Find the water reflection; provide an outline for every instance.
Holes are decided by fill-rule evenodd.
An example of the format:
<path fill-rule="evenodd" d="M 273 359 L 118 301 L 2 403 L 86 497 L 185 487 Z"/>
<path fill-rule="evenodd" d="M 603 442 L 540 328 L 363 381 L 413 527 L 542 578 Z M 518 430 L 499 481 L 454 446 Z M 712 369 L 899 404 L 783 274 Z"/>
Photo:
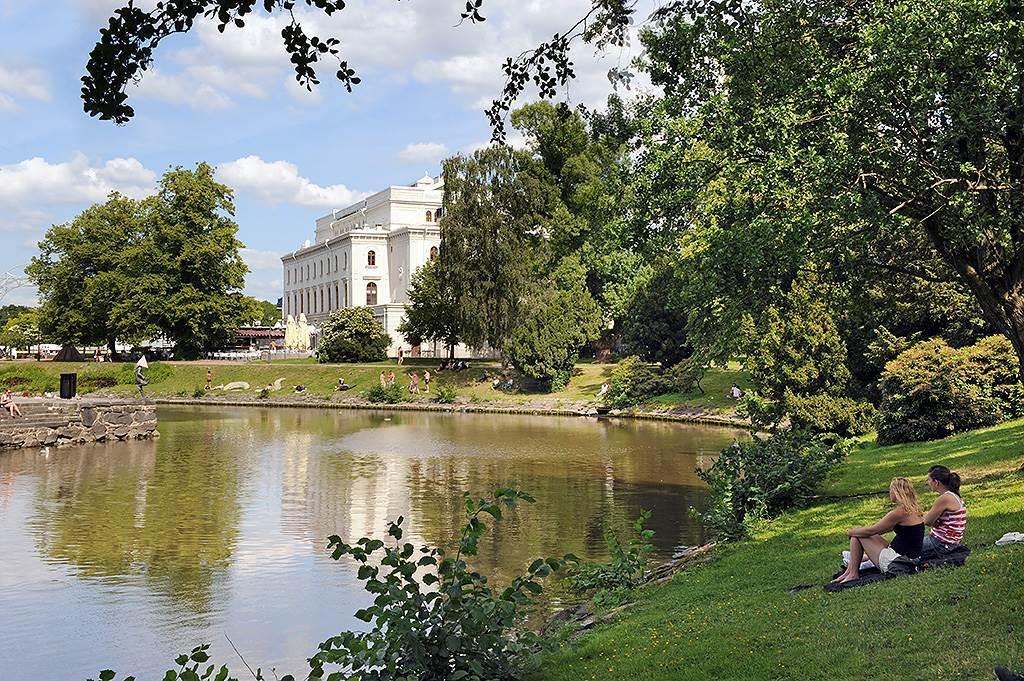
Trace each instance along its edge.
<path fill-rule="evenodd" d="M 162 440 L 41 452 L 0 454 L 0 534 L 7 549 L 0 554 L 0 668 L 19 671 L 11 678 L 68 679 L 111 666 L 145 676 L 162 672 L 176 653 L 208 640 L 223 659 L 233 659 L 225 633 L 258 665 L 299 672 L 319 639 L 358 625 L 350 613 L 366 603 L 350 565 L 330 561 L 324 550 L 326 536 L 337 533 L 350 542 L 364 535 L 382 535 L 387 521 L 403 514 L 413 541 L 447 544 L 463 521 L 462 493 L 482 494 L 505 484 L 529 490 L 539 501 L 510 515 L 483 545 L 477 564 L 503 580 L 536 556 L 571 551 L 583 557 L 603 557 L 605 526 L 625 527 L 643 509 L 651 509 L 658 554 L 669 555 L 677 545 L 699 542 L 702 533 L 687 511 L 704 500 L 694 469 L 742 433 L 673 424 L 507 416 L 293 410 L 175 408 L 160 410 Z"/>

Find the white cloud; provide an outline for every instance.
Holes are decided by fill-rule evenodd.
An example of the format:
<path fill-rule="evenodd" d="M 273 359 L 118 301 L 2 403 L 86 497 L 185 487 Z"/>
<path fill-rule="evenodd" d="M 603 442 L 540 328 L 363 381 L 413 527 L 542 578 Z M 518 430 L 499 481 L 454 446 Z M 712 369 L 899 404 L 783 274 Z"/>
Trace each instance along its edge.
<path fill-rule="evenodd" d="M 12 111 L 18 109 L 20 100 L 49 101 L 51 95 L 47 73 L 39 68 L 28 66 L 20 66 L 0 64 L 0 110 Z"/>
<path fill-rule="evenodd" d="M 239 191 L 247 193 L 269 203 L 290 203 L 302 206 L 325 208 L 340 208 L 351 204 L 367 196 L 367 193 L 355 191 L 342 184 L 321 186 L 300 175 L 296 165 L 286 161 L 266 161 L 257 156 L 252 155 L 221 164 L 217 168 L 218 179 Z"/>
<path fill-rule="evenodd" d="M 186 104 L 195 110 L 208 111 L 224 110 L 231 107 L 233 102 L 229 95 L 210 83 L 198 82 L 194 75 L 167 74 L 162 71 L 153 69 L 138 83 L 137 94 L 141 97 L 179 104 Z"/>
<path fill-rule="evenodd" d="M 104 200 L 111 191 L 118 191 L 125 195 L 138 198 L 154 191 L 157 175 L 135 158 L 115 158 L 94 166 L 84 154 L 77 154 L 65 162 L 53 163 L 38 157 L 7 165 L 0 165 L 0 206 L 27 211 L 34 205 L 90 203 Z"/>
<path fill-rule="evenodd" d="M 433 142 L 427 142 L 423 143 L 413 143 L 408 145 L 398 152 L 396 156 L 400 160 L 406 163 L 424 163 L 435 165 L 439 163 L 448 153 L 448 148 L 445 144 Z"/>
<path fill-rule="evenodd" d="M 248 248 L 241 248 L 240 254 L 252 272 L 264 270 L 277 270 L 281 269 L 281 254 L 273 251 Z"/>

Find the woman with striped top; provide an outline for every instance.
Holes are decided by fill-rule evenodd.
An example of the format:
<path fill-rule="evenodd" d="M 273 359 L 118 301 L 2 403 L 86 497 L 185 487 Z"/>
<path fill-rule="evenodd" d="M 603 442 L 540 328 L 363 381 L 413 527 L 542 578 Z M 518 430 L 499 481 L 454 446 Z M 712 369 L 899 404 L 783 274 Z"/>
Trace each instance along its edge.
<path fill-rule="evenodd" d="M 945 466 L 935 465 L 930 468 L 928 474 L 928 487 L 939 494 L 931 509 L 925 516 L 925 524 L 932 528 L 929 535 L 924 539 L 923 548 L 925 553 L 933 553 L 941 556 L 957 548 L 962 541 L 966 525 L 967 508 L 959 494 L 961 481 L 960 476 Z"/>

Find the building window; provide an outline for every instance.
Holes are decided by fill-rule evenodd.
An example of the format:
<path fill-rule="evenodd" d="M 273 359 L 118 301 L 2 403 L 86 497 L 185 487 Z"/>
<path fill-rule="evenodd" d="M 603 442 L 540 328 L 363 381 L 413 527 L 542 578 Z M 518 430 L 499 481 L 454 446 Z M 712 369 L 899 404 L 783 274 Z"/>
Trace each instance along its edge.
<path fill-rule="evenodd" d="M 375 306 L 377 303 L 377 287 L 376 283 L 371 282 L 366 285 L 366 306 Z"/>
<path fill-rule="evenodd" d="M 426 213 L 426 222 L 431 223 L 429 222 L 433 222 L 433 214 L 431 210 L 427 210 Z"/>
<path fill-rule="evenodd" d="M 343 254 L 343 267 L 346 271 L 347 269 L 347 252 Z"/>
<path fill-rule="evenodd" d="M 376 256 L 375 251 L 371 250 L 367 252 L 367 266 L 376 266 Z"/>
<path fill-rule="evenodd" d="M 334 288 L 334 294 L 335 306 L 339 309 L 341 306 L 341 302 L 339 292 L 339 288 L 337 283 Z"/>
<path fill-rule="evenodd" d="M 431 262 L 437 259 L 439 254 L 439 250 L 437 246 L 432 246 L 430 249 L 430 253 L 429 258 Z"/>
<path fill-rule="evenodd" d="M 338 258 L 336 254 L 334 257 L 334 270 L 337 274 L 338 270 Z"/>
<path fill-rule="evenodd" d="M 324 293 L 323 289 L 320 289 L 319 294 L 319 310 L 321 313 L 327 310 L 324 305 Z"/>

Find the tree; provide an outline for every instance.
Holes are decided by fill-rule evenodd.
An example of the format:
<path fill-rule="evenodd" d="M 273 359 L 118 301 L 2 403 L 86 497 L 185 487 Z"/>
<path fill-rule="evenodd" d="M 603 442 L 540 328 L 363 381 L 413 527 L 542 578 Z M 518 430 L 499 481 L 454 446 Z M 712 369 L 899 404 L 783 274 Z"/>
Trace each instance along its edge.
<path fill-rule="evenodd" d="M 542 228 L 549 210 L 554 189 L 526 170 L 536 163 L 528 154 L 505 147 L 487 147 L 469 156 L 455 156 L 444 161 L 445 187 L 444 191 L 439 272 L 458 304 L 457 322 L 464 341 L 471 345 L 500 348 L 517 319 L 529 287 L 546 260 Z"/>
<path fill-rule="evenodd" d="M 175 356 L 184 359 L 194 359 L 205 351 L 227 342 L 238 327 L 260 317 L 260 310 L 254 300 L 241 293 L 248 269 L 239 253 L 243 244 L 236 239 L 238 227 L 232 218 L 234 210 L 232 189 L 213 179 L 214 168 L 205 163 L 199 163 L 194 170 L 177 167 L 167 172 L 161 180 L 145 238 L 133 253 L 131 269 L 135 274 L 129 296 L 117 306 L 117 314 L 125 323 L 156 328 L 175 343 Z"/>
<path fill-rule="evenodd" d="M 113 354 L 117 338 L 134 341 L 154 332 L 155 328 L 144 320 L 134 317 L 127 319 L 118 314 L 118 309 L 130 296 L 136 277 L 129 264 L 142 241 L 154 207 L 152 201 L 137 201 L 112 192 L 106 202 L 89 207 L 68 224 L 53 226 L 39 244 L 39 255 L 34 257 L 26 272 L 37 287 L 42 302 L 40 319 L 43 331 L 61 342 L 82 345 L 106 345 Z"/>
<path fill-rule="evenodd" d="M 256 303 L 259 307 L 260 312 L 259 319 L 260 326 L 272 326 L 282 320 L 282 311 L 277 305 L 269 301 L 261 301 L 257 300 Z"/>
<path fill-rule="evenodd" d="M 682 297 L 685 283 L 673 260 L 659 264 L 654 273 L 639 289 L 631 301 L 625 315 L 622 341 L 630 353 L 637 355 L 646 361 L 660 363 L 664 369 L 677 364 L 692 355 L 686 331 L 688 312 Z"/>
<path fill-rule="evenodd" d="M 554 391 L 563 389 L 568 383 L 582 347 L 599 336 L 602 328 L 602 318 L 599 307 L 585 288 L 579 287 L 573 290 L 561 290 L 549 285 L 533 296 L 525 307 L 522 319 L 514 326 L 504 345 L 504 353 L 519 371 Z"/>
<path fill-rule="evenodd" d="M 7 322 L 11 319 L 32 309 L 26 306 L 16 305 L 6 305 L 1 307 L 0 308 L 0 329 L 6 326 Z"/>
<path fill-rule="evenodd" d="M 39 310 L 30 309 L 9 319 L 0 331 L 0 346 L 11 348 L 28 348 L 43 341 L 40 330 L 40 314 Z"/>
<path fill-rule="evenodd" d="M 246 17 L 261 9 L 268 14 L 287 14 L 291 21 L 281 30 L 284 46 L 299 85 L 310 89 L 319 83 L 316 69 L 324 60 L 337 62 L 336 77 L 349 92 L 362 81 L 343 56 L 340 41 L 333 37 L 310 36 L 294 13 L 296 0 L 177 0 L 157 3 L 154 9 L 146 11 L 130 3 L 115 11 L 90 54 L 81 92 L 85 112 L 121 124 L 131 119 L 135 112 L 127 103 L 127 85 L 137 82 L 152 65 L 155 50 L 166 37 L 190 31 L 200 18 L 215 19 L 220 32 L 244 28 Z M 505 114 L 530 82 L 536 83 L 542 97 L 555 96 L 557 87 L 567 84 L 575 75 L 569 53 L 571 43 L 579 38 L 601 47 L 625 45 L 637 0 L 593 0 L 592 6 L 574 25 L 555 34 L 553 39 L 506 61 L 503 67 L 506 78 L 503 90 L 487 111 L 497 139 L 503 139 Z M 461 10 L 461 22 L 485 22 L 483 11 L 484 0 L 472 0 L 464 5 L 458 0 L 452 4 Z M 346 8 L 345 0 L 304 0 L 306 6 L 330 16 Z"/>
<path fill-rule="evenodd" d="M 659 11 L 660 28 L 645 31 L 646 71 L 667 96 L 650 109 L 647 167 L 656 169 L 657 215 L 672 221 L 671 204 L 684 207 L 673 220 L 680 229 L 702 222 L 711 229 L 729 233 L 738 258 L 729 261 L 737 279 L 748 273 L 762 292 L 773 291 L 762 283 L 773 278 L 783 292 L 796 269 L 813 259 L 844 271 L 856 266 L 929 278 L 939 264 L 952 271 L 976 299 L 986 320 L 1012 342 L 1024 376 L 1024 197 L 1024 47 L 1021 3 L 934 0 L 897 4 L 875 0 L 857 3 L 809 3 L 784 0 L 750 3 L 734 0 L 710 4 L 688 0 Z M 918 238 L 927 246 L 907 252 L 899 247 Z M 664 182 L 674 175 L 686 182 Z M 661 162 L 674 157 L 675 167 Z"/>
<path fill-rule="evenodd" d="M 371 362 L 386 359 L 386 351 L 392 341 L 369 307 L 352 307 L 340 309 L 332 313 L 327 322 L 322 327 L 318 350 L 319 361 L 323 363 L 330 362 Z"/>
<path fill-rule="evenodd" d="M 411 345 L 417 345 L 425 341 L 442 341 L 448 349 L 450 359 L 454 358 L 455 348 L 461 341 L 462 333 L 460 322 L 458 300 L 451 282 L 443 277 L 440 262 L 436 260 L 426 263 L 413 274 L 409 291 L 410 304 L 407 308 L 405 316 L 399 326 L 399 331 Z"/>

